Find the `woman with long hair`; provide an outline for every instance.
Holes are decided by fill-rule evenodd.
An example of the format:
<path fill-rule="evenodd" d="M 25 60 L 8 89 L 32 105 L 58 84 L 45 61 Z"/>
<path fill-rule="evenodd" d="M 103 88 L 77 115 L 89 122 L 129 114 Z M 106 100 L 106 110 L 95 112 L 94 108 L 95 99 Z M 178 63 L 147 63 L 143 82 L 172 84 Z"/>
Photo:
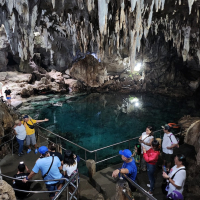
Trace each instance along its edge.
<path fill-rule="evenodd" d="M 156 168 L 156 164 L 158 160 L 160 154 L 159 147 L 159 142 L 157 140 L 153 140 L 151 144 L 151 147 L 147 152 L 144 146 L 143 149 L 143 157 L 147 164 L 147 171 L 150 183 L 150 187 L 149 194 L 153 195 L 153 192 L 155 183 L 155 179 L 154 175 Z M 149 186 L 149 184 L 146 185 Z"/>
<path fill-rule="evenodd" d="M 146 163 L 143 157 L 143 148 L 144 146 L 147 152 L 151 147 L 151 144 L 154 139 L 153 134 L 153 130 L 151 126 L 147 126 L 146 129 L 146 131 L 142 133 L 141 138 L 140 136 L 139 141 L 141 144 L 141 167 L 142 171 L 146 171 Z"/>

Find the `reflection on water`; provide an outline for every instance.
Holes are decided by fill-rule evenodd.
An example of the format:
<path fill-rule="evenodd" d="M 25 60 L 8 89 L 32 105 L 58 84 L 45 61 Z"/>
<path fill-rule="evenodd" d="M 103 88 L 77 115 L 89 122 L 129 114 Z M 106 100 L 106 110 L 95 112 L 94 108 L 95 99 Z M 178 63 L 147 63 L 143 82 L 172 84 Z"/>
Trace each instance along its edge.
<path fill-rule="evenodd" d="M 31 117 L 39 119 L 49 118 L 48 122 L 42 124 L 42 126 L 90 150 L 96 149 L 140 135 L 148 125 L 153 126 L 155 130 L 160 129 L 161 125 L 168 123 L 176 123 L 183 115 L 200 116 L 200 111 L 196 107 L 198 106 L 197 101 L 191 99 L 185 100 L 179 100 L 157 95 L 133 95 L 111 94 L 100 94 L 94 93 L 92 94 L 68 99 L 64 96 L 60 97 L 49 96 L 49 99 L 36 102 L 27 103 L 21 110 L 21 112 L 30 114 Z M 98 158 L 103 158 L 102 154 L 115 154 L 121 148 L 127 148 L 127 146 L 122 146 L 108 149 L 103 151 L 98 156 Z M 73 148 L 68 144 L 62 144 L 66 148 Z M 79 150 L 79 154 L 85 154 Z"/>

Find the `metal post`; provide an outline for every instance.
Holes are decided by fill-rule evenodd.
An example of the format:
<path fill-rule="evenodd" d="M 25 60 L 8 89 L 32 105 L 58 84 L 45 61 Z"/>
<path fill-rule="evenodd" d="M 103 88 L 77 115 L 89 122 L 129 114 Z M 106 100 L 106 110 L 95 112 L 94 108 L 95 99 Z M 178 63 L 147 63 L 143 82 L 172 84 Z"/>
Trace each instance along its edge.
<path fill-rule="evenodd" d="M 95 152 L 95 163 L 97 160 L 97 152 Z"/>
<path fill-rule="evenodd" d="M 69 200 L 69 187 L 67 185 L 66 192 L 66 200 Z"/>
<path fill-rule="evenodd" d="M 129 150 L 130 148 L 130 139 L 129 141 Z"/>
<path fill-rule="evenodd" d="M 85 162 L 87 160 L 87 156 L 86 151 L 85 149 Z"/>
<path fill-rule="evenodd" d="M 12 156 L 13 154 L 13 143 L 14 137 L 12 140 Z"/>

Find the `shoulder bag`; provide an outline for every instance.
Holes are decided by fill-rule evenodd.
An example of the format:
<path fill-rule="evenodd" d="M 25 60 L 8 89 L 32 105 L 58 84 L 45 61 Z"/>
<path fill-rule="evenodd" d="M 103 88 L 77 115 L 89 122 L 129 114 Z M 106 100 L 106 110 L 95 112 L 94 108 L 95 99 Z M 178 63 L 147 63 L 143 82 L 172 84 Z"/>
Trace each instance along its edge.
<path fill-rule="evenodd" d="M 50 166 L 47 172 L 42 176 L 43 178 L 44 179 L 48 174 L 52 166 L 54 160 L 54 156 L 52 156 L 52 161 Z"/>

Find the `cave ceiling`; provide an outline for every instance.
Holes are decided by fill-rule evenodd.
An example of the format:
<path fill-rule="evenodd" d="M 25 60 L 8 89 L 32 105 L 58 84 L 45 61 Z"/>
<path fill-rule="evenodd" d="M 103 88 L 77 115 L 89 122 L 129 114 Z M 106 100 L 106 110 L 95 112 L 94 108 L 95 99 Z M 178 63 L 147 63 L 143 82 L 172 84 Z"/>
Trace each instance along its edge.
<path fill-rule="evenodd" d="M 148 63 L 154 62 L 154 56 L 165 51 L 164 49 L 176 51 L 177 56 L 190 67 L 198 71 L 200 67 L 199 65 L 200 53 L 199 28 L 199 14 L 200 0 L 99 0 L 0 0 L 0 24 L 3 24 L 5 30 L 12 54 L 20 58 L 21 71 L 25 70 L 28 61 L 39 54 L 43 58 L 42 65 L 47 66 L 58 66 L 58 70 L 63 71 L 70 67 L 72 63 L 88 54 L 93 54 L 103 62 L 106 62 L 110 71 L 114 68 L 120 69 L 129 67 L 132 72 L 137 60 L 142 60 Z"/>

